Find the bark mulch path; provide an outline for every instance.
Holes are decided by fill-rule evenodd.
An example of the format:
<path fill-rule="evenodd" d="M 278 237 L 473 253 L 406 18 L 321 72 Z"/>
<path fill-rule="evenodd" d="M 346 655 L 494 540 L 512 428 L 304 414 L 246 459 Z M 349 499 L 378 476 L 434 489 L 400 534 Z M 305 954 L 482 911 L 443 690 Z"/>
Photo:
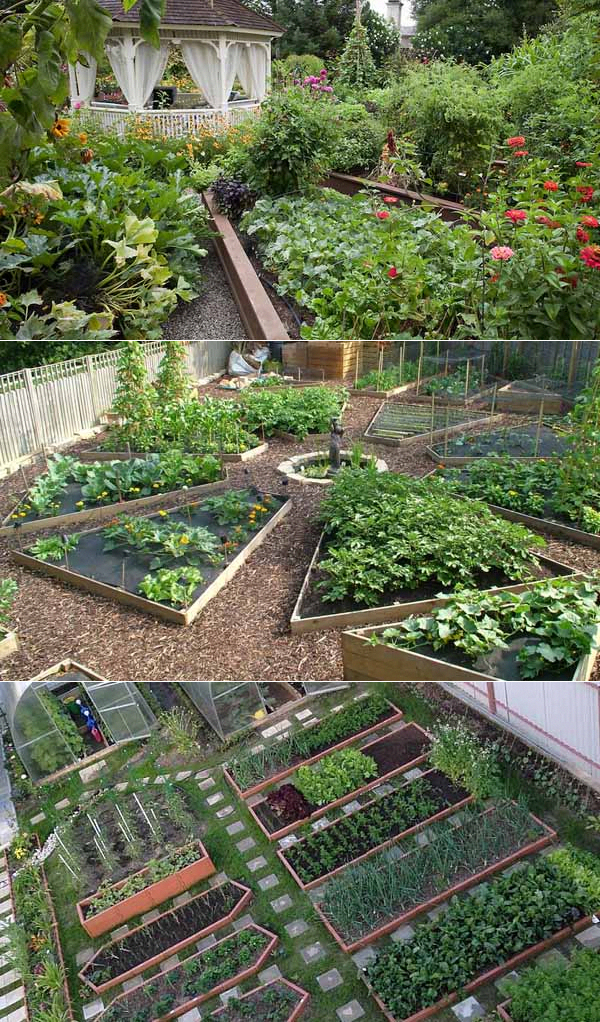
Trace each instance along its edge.
<path fill-rule="evenodd" d="M 220 594 L 212 600 L 191 627 L 171 625 L 16 566 L 9 560 L 8 551 L 15 539 L 0 538 L 0 577 L 13 577 L 20 584 L 12 618 L 21 640 L 21 651 L 0 663 L 0 679 L 27 680 L 64 658 L 71 658 L 112 680 L 152 681 L 171 680 L 340 680 L 343 675 L 340 632 L 289 634 L 289 620 L 320 533 L 315 513 L 327 490 L 291 482 L 285 489 L 276 466 L 290 454 L 327 448 L 327 437 L 309 438 L 302 442 L 270 441 L 269 450 L 253 462 L 229 465 L 231 486 L 255 485 L 262 490 L 291 495 L 294 507 Z M 367 453 L 375 453 L 386 461 L 390 469 L 422 476 L 434 467 L 425 453 L 426 440 L 415 440 L 401 449 L 363 441 L 361 436 L 381 402 L 375 398 L 353 397 L 344 415 L 344 447 L 361 440 Z M 565 542 L 549 541 L 546 553 L 581 570 L 600 569 L 600 551 Z M 0 481 L 0 515 L 8 515 L 25 486 L 22 472 Z M 23 472 L 29 484 L 45 467 L 42 458 Z M 227 393 L 211 384 L 202 391 L 226 398 Z M 524 421 L 516 416 L 497 416 L 497 424 Z M 97 442 L 81 442 L 68 449 L 73 454 Z M 487 420 L 480 429 L 490 428 Z"/>

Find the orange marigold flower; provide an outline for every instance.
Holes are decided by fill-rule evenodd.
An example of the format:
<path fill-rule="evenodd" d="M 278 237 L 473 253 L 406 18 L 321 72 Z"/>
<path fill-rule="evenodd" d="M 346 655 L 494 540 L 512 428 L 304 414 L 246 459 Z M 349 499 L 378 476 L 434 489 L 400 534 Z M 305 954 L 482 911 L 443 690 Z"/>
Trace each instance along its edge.
<path fill-rule="evenodd" d="M 8 299 L 8 297 L 6 293 L 2 292 L 0 292 L 0 308 L 2 308 L 7 303 Z"/>
<path fill-rule="evenodd" d="M 88 136 L 86 132 L 82 132 L 78 134 L 78 139 L 81 144 L 84 145 L 86 144 L 88 140 Z"/>
<path fill-rule="evenodd" d="M 56 119 L 51 129 L 51 133 L 56 139 L 61 139 L 67 136 L 70 130 L 70 122 L 65 118 L 56 118 Z"/>

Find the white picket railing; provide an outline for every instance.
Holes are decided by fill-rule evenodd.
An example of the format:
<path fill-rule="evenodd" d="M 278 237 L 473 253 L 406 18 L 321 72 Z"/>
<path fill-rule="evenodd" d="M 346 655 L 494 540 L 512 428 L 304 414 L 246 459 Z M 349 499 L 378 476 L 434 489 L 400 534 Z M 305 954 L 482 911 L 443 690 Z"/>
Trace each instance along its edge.
<path fill-rule="evenodd" d="M 0 376 L 0 475 L 6 475 L 37 454 L 73 440 L 84 432 L 97 426 L 102 415 L 110 409 L 116 391 L 118 350 L 115 350 L 10 373 Z M 187 341 L 187 364 L 193 379 L 198 380 L 221 371 L 226 367 L 231 345 L 230 341 Z M 143 341 L 149 378 L 154 379 L 164 351 L 164 341 Z"/>
<path fill-rule="evenodd" d="M 96 125 L 108 132 L 114 131 L 122 137 L 130 129 L 139 126 L 149 126 L 156 137 L 177 138 L 192 136 L 202 128 L 209 128 L 216 132 L 240 124 L 256 115 L 260 109 L 260 103 L 243 102 L 230 104 L 226 111 L 209 108 L 185 109 L 170 108 L 132 112 L 125 107 L 120 107 L 114 104 L 93 103 L 89 108 L 79 111 L 78 117 L 81 124 Z"/>

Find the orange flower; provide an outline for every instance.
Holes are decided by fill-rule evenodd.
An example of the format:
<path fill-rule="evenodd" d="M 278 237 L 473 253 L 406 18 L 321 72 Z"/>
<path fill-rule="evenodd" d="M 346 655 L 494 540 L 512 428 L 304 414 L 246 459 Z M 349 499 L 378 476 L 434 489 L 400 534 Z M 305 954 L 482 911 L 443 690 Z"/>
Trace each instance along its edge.
<path fill-rule="evenodd" d="M 0 292 L 0 308 L 2 308 L 7 303 L 8 299 L 8 297 L 6 293 L 2 292 Z"/>
<path fill-rule="evenodd" d="M 78 139 L 81 144 L 84 145 L 86 144 L 88 140 L 88 136 L 86 132 L 82 132 L 78 134 Z"/>
<path fill-rule="evenodd" d="M 61 139 L 67 136 L 70 130 L 70 124 L 68 120 L 64 118 L 56 118 L 51 130 L 52 135 L 57 139 Z"/>

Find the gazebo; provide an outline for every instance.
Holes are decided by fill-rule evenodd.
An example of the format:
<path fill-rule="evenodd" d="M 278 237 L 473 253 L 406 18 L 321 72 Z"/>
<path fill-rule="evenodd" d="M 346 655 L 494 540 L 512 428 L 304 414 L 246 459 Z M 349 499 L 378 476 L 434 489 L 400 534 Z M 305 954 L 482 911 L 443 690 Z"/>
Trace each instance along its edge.
<path fill-rule="evenodd" d="M 88 67 L 81 63 L 69 67 L 71 106 L 85 115 L 93 114 L 106 127 L 122 129 L 130 113 L 152 121 L 158 134 L 180 137 L 209 120 L 236 124 L 259 106 L 266 94 L 270 70 L 271 40 L 284 32 L 272 18 L 257 13 L 235 0 L 168 0 L 159 30 L 159 47 L 155 48 L 141 39 L 139 24 L 139 2 L 125 13 L 121 0 L 103 0 L 103 7 L 112 15 L 113 23 L 105 43 L 106 55 L 128 106 L 94 102 L 97 62 L 88 57 Z M 161 81 L 172 47 L 178 48 L 194 83 L 205 99 L 207 106 L 192 111 L 173 108 L 147 109 L 154 89 Z M 242 102 L 230 103 L 229 99 L 236 77 L 240 82 L 247 97 Z"/>

